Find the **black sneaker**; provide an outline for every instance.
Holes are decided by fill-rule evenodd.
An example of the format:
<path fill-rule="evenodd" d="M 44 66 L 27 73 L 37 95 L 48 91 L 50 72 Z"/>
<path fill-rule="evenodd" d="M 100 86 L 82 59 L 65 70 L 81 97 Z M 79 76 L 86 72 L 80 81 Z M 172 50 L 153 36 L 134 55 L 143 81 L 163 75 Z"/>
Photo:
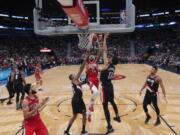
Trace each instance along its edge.
<path fill-rule="evenodd" d="M 2 105 L 6 99 L 0 99 L 1 103 Z"/>
<path fill-rule="evenodd" d="M 159 118 L 160 117 L 158 117 L 154 125 L 155 126 L 157 126 L 161 124 L 161 122 Z"/>
<path fill-rule="evenodd" d="M 9 105 L 13 104 L 10 100 L 9 102 L 8 100 L 7 105 Z"/>
<path fill-rule="evenodd" d="M 43 91 L 43 89 L 41 88 L 39 89 L 37 90 L 39 91 Z"/>
<path fill-rule="evenodd" d="M 151 118 L 150 114 L 149 116 L 148 114 L 144 123 L 147 124 Z"/>
<path fill-rule="evenodd" d="M 71 135 L 69 132 L 65 131 L 64 130 L 64 135 Z"/>
<path fill-rule="evenodd" d="M 114 130 L 112 126 L 108 127 L 107 126 L 107 130 L 106 135 L 110 134 L 110 133 L 114 132 Z"/>
<path fill-rule="evenodd" d="M 119 116 L 113 118 L 115 122 L 116 121 L 120 123 L 121 121 L 121 120 Z"/>
<path fill-rule="evenodd" d="M 87 135 L 89 133 L 87 131 L 83 131 L 82 130 L 81 135 Z"/>

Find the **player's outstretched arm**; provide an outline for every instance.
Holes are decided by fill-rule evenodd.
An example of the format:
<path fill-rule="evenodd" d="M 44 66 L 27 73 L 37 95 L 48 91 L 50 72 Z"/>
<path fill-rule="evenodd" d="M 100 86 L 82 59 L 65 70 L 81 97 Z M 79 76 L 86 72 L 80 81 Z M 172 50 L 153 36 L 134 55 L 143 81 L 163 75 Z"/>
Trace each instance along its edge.
<path fill-rule="evenodd" d="M 108 34 L 106 34 L 104 35 L 103 48 L 103 55 L 104 65 L 106 66 L 108 63 L 107 50 L 107 42 Z"/>
<path fill-rule="evenodd" d="M 99 49 L 96 59 L 97 64 L 98 63 L 100 58 L 101 57 L 103 52 L 103 48 L 102 45 L 99 45 Z"/>
<path fill-rule="evenodd" d="M 83 71 L 86 64 L 88 58 L 90 54 L 91 53 L 87 52 L 85 58 L 84 56 L 84 60 L 76 76 L 76 80 L 77 78 L 78 80 L 81 75 Z"/>
<path fill-rule="evenodd" d="M 104 35 L 103 48 L 103 54 L 104 64 L 107 64 L 108 63 L 107 50 L 107 42 L 108 34 L 106 34 Z"/>

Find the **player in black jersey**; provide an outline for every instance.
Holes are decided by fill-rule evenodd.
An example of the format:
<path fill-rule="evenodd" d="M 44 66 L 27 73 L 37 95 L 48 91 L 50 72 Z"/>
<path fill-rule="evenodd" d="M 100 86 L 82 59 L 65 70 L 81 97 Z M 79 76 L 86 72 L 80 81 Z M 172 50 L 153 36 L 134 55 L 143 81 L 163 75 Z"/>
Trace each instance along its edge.
<path fill-rule="evenodd" d="M 8 105 L 12 104 L 12 101 L 11 101 L 14 96 L 14 91 L 13 82 L 13 78 L 15 71 L 16 70 L 12 69 L 10 74 L 8 78 L 8 80 L 6 86 L 7 89 L 9 94 L 9 101 L 7 102 L 7 106 Z"/>
<path fill-rule="evenodd" d="M 146 89 L 146 92 L 143 103 L 143 107 L 145 114 L 146 112 L 146 118 L 145 123 L 146 125 L 151 118 L 151 116 L 149 115 L 147 106 L 152 103 L 152 105 L 153 105 L 157 115 L 157 119 L 155 123 L 155 126 L 159 125 L 161 123 L 160 121 L 160 117 L 159 119 L 160 112 L 157 102 L 157 94 L 159 86 L 160 84 L 162 91 L 162 92 L 164 96 L 165 101 L 167 102 L 166 98 L 166 94 L 164 86 L 161 78 L 157 75 L 156 74 L 158 70 L 159 69 L 155 66 L 153 66 L 150 73 L 147 77 L 146 81 L 139 93 L 141 96 L 143 89 L 147 88 Z"/>
<path fill-rule="evenodd" d="M 103 53 L 104 65 L 103 69 L 100 70 L 100 80 L 102 84 L 103 107 L 105 116 L 106 117 L 107 125 L 107 132 L 106 134 L 113 132 L 113 128 L 111 124 L 110 115 L 108 107 L 108 102 L 110 102 L 113 107 L 115 114 L 114 120 L 118 122 L 121 122 L 119 115 L 117 106 L 114 100 L 114 92 L 113 85 L 111 81 L 113 79 L 115 70 L 115 65 L 119 64 L 118 63 L 118 61 L 117 57 L 114 56 L 113 58 L 109 59 L 107 57 L 107 47 L 106 43 L 107 37 L 109 35 L 105 35 L 104 38 L 103 48 L 104 52 Z"/>
<path fill-rule="evenodd" d="M 24 88 L 24 87 L 26 83 L 25 78 L 22 72 L 21 73 L 22 69 L 20 66 L 20 68 L 16 69 L 18 68 L 15 69 L 15 73 L 13 77 L 13 81 L 14 89 L 16 93 L 16 107 L 17 111 L 19 109 L 21 109 L 21 105 L 25 95 Z M 20 99 L 20 95 L 21 93 L 21 97 Z"/>
<path fill-rule="evenodd" d="M 82 129 L 81 134 L 83 135 L 87 134 L 87 131 L 85 130 L 86 122 L 86 109 L 85 104 L 82 97 L 83 95 L 81 87 L 81 85 L 84 83 L 79 81 L 80 76 L 85 66 L 88 56 L 86 56 L 86 57 L 77 74 L 78 75 L 71 74 L 69 77 L 69 78 L 71 81 L 74 94 L 71 102 L 73 111 L 73 115 L 69 122 L 67 129 L 64 131 L 64 135 L 70 135 L 69 131 L 73 123 L 77 117 L 77 116 L 79 113 L 82 114 L 83 118 L 82 121 L 83 125 L 82 123 Z"/>

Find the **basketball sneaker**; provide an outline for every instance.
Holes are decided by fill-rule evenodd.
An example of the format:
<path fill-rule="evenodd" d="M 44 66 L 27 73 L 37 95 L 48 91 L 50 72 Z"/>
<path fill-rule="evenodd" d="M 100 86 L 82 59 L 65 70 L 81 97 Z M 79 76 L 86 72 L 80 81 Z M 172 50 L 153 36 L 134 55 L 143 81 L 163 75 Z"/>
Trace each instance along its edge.
<path fill-rule="evenodd" d="M 113 118 L 115 122 L 116 121 L 120 123 L 121 121 L 121 120 L 119 116 Z"/>
<path fill-rule="evenodd" d="M 150 114 L 149 116 L 148 114 L 144 123 L 147 124 L 151 118 Z"/>
<path fill-rule="evenodd" d="M 9 105 L 13 104 L 10 100 L 9 102 L 8 100 L 7 105 Z"/>
<path fill-rule="evenodd" d="M 114 132 L 114 130 L 112 126 L 108 126 L 110 127 L 107 127 L 107 131 L 105 135 L 109 135 L 110 133 Z"/>
<path fill-rule="evenodd" d="M 88 135 L 88 132 L 87 131 L 83 131 L 82 130 L 81 135 Z"/>
<path fill-rule="evenodd" d="M 66 131 L 65 130 L 63 135 L 71 135 L 73 134 Z"/>
<path fill-rule="evenodd" d="M 158 117 L 154 125 L 157 126 L 161 124 L 161 122 L 159 118 L 160 117 Z"/>

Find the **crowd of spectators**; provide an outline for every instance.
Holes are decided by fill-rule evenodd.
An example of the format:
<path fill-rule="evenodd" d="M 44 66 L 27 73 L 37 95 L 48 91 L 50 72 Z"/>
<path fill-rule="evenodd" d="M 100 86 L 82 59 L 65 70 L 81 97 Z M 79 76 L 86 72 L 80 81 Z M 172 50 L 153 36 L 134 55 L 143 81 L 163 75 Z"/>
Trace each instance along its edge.
<path fill-rule="evenodd" d="M 57 65 L 64 65 L 79 64 L 81 63 L 82 55 L 85 51 L 78 49 L 78 39 L 76 35 L 65 36 L 49 37 L 41 37 L 33 35 L 34 36 L 20 36 L 12 37 L 14 36 L 6 37 L 0 37 L 0 70 L 2 70 L 10 67 L 13 65 L 23 65 L 29 73 L 33 72 L 33 68 L 35 63 L 41 63 L 42 67 L 47 68 Z M 133 33 L 127 34 L 112 34 L 108 39 L 108 47 L 109 55 L 115 54 L 119 59 L 119 63 L 143 63 L 156 64 L 165 68 L 171 68 L 177 70 L 180 65 L 180 31 L 171 29 L 161 30 L 137 31 Z M 45 47 L 50 48 L 52 52 L 50 54 L 46 53 L 40 53 L 40 49 Z M 147 60 L 142 60 L 142 56 L 149 51 L 151 51 L 151 55 Z"/>

